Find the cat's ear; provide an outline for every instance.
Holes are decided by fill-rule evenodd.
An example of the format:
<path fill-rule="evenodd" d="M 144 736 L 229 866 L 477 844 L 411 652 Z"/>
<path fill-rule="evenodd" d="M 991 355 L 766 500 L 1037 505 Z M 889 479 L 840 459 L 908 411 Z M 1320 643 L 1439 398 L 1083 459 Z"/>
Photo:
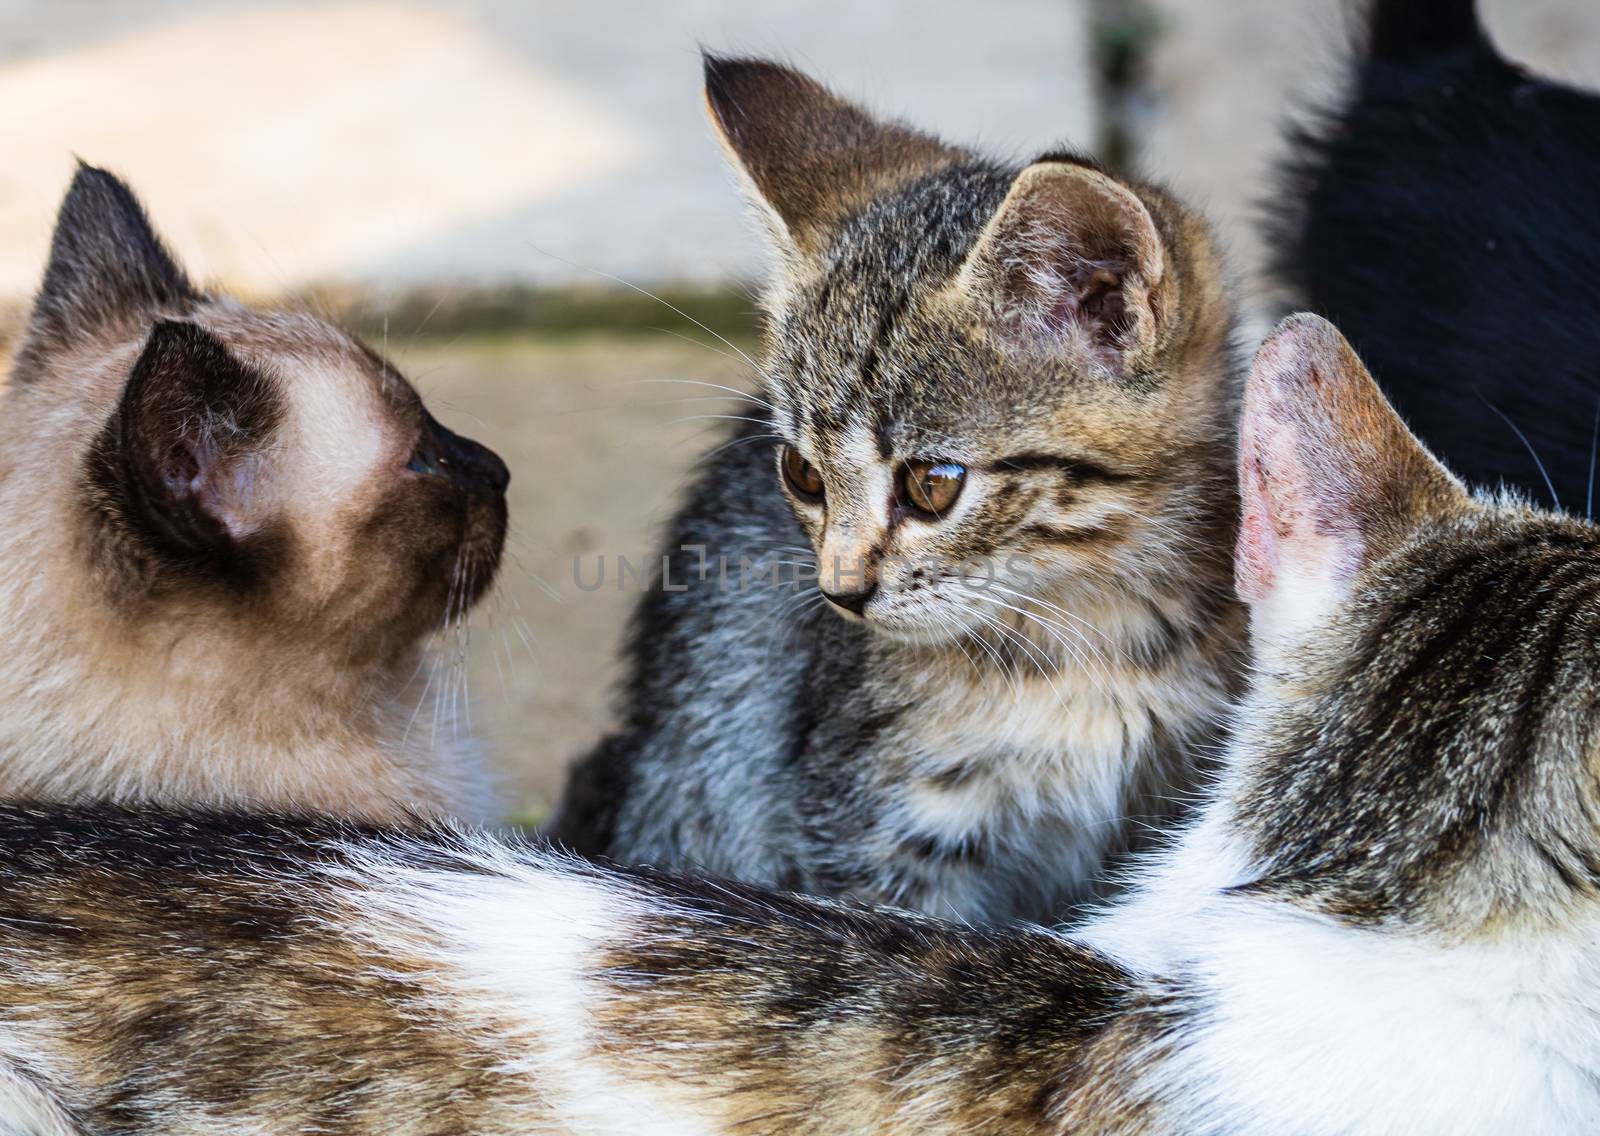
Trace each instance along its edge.
<path fill-rule="evenodd" d="M 763 60 L 726 58 L 704 55 L 705 95 L 710 118 L 784 253 L 800 260 L 819 254 L 844 218 L 876 195 L 901 182 L 955 161 L 965 153 L 899 123 L 880 121 L 793 69 Z"/>
<path fill-rule="evenodd" d="M 1471 505 L 1466 489 L 1411 434 L 1347 342 L 1333 326 L 1314 315 L 1300 314 L 1285 319 L 1258 350 L 1246 389 L 1240 435 L 1241 522 L 1235 560 L 1236 591 L 1253 607 L 1256 633 L 1292 639 L 1331 615 L 1347 599 L 1353 579 L 1363 566 L 1393 548 L 1424 519 L 1455 514 Z"/>
<path fill-rule="evenodd" d="M 1117 374 L 1130 370 L 1154 346 L 1160 325 L 1174 305 L 1176 284 L 1168 270 L 1164 242 L 1149 210 L 1134 191 L 1088 165 L 1069 160 L 1042 160 L 1027 167 L 1018 175 L 964 263 L 954 283 L 958 295 L 990 312 L 1000 334 L 1018 346 L 1055 355 L 1073 346 Z"/>
<path fill-rule="evenodd" d="M 157 321 L 127 383 L 115 417 L 100 442 L 98 457 L 103 473 L 114 479 L 127 522 L 166 552 L 188 559 L 228 559 L 241 543 L 262 529 L 268 516 L 260 476 L 274 430 L 283 415 L 280 398 L 265 374 L 235 358 L 217 338 L 190 322 Z"/>
<path fill-rule="evenodd" d="M 176 313 L 197 297 L 186 276 L 162 244 L 133 193 L 113 174 L 81 164 L 59 210 L 46 271 L 31 315 L 24 352 L 36 358 L 113 327 L 127 327 L 161 312 Z"/>

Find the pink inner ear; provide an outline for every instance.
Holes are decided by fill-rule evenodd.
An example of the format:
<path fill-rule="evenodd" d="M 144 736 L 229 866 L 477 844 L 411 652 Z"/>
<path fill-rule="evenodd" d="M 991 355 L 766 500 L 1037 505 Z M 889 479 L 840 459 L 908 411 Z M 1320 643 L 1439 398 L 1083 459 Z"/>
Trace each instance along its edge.
<path fill-rule="evenodd" d="M 1241 516 L 1235 555 L 1235 590 L 1241 600 L 1252 603 L 1264 600 L 1270 592 L 1278 575 L 1281 553 L 1277 531 L 1270 512 L 1266 476 L 1252 441 L 1247 434 L 1241 444 Z"/>
<path fill-rule="evenodd" d="M 1081 327 L 1097 349 L 1102 352 L 1113 352 L 1121 346 L 1130 320 L 1123 288 L 1125 269 L 1097 263 L 1075 263 L 1070 261 L 1051 276 L 1053 291 L 1043 299 L 1049 310 L 1048 326 L 1053 335 L 1067 334 L 1074 326 Z"/>
<path fill-rule="evenodd" d="M 1327 601 L 1357 573 L 1366 553 L 1360 512 L 1380 471 L 1365 467 L 1373 459 L 1364 443 L 1374 413 L 1364 400 L 1387 412 L 1376 389 L 1363 372 L 1340 371 L 1354 361 L 1339 356 L 1333 330 L 1313 317 L 1292 317 L 1260 347 L 1247 388 L 1241 420 L 1240 454 L 1241 518 L 1236 552 L 1235 583 L 1239 598 L 1256 604 L 1286 589 L 1304 611 Z"/>

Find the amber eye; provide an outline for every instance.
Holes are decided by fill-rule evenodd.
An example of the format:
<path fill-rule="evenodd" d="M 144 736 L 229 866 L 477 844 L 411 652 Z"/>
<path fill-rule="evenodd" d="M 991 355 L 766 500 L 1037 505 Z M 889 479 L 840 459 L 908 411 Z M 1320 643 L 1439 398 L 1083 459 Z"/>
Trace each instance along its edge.
<path fill-rule="evenodd" d="M 796 496 L 807 501 L 820 501 L 824 495 L 825 487 L 821 474 L 792 447 L 784 446 L 781 461 L 785 479 Z"/>
<path fill-rule="evenodd" d="M 952 462 L 919 461 L 908 463 L 901 474 L 903 499 L 921 512 L 939 517 L 952 506 L 960 494 L 966 474 L 965 466 Z"/>

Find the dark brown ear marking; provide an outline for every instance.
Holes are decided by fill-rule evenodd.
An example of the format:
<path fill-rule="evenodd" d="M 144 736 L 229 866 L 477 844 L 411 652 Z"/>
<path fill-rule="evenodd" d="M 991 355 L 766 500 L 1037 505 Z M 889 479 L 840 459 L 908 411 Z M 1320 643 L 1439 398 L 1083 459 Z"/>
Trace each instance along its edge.
<path fill-rule="evenodd" d="M 161 243 L 132 192 L 111 173 L 81 164 L 60 208 L 44 279 L 33 309 L 24 355 L 37 359 L 86 335 L 161 311 L 176 313 L 196 297 L 185 275 Z M 18 368 L 19 377 L 28 378 L 29 367 Z"/>
<path fill-rule="evenodd" d="M 126 386 L 118 411 L 97 445 L 91 471 L 119 513 L 121 521 L 166 558 L 235 568 L 241 547 L 264 523 L 253 497 L 262 449 L 283 414 L 279 397 L 263 375 L 234 358 L 218 340 L 194 324 L 176 321 L 157 322 Z"/>
<path fill-rule="evenodd" d="M 1076 337 L 1109 369 L 1119 372 L 1154 340 L 1156 329 L 1173 304 L 1175 283 L 1167 272 L 1163 242 L 1150 213 L 1134 192 L 1082 161 L 1049 159 L 1036 162 L 1020 173 L 962 269 L 956 285 L 970 300 L 996 309 L 1003 330 L 1026 345 L 1048 349 Z"/>
<path fill-rule="evenodd" d="M 727 148 L 782 227 L 782 233 L 798 252 L 809 255 L 821 251 L 838 222 L 874 195 L 898 183 L 959 159 L 964 153 L 899 123 L 878 121 L 800 72 L 768 61 L 704 55 L 705 93 L 709 113 Z"/>
<path fill-rule="evenodd" d="M 1271 598 L 1276 590 L 1297 590 L 1307 604 L 1316 596 L 1337 595 L 1360 568 L 1385 551 L 1423 519 L 1468 507 L 1468 494 L 1406 428 L 1350 346 L 1329 322 L 1303 313 L 1284 320 L 1258 351 L 1247 387 L 1241 424 L 1240 471 L 1243 514 L 1236 558 L 1236 586 L 1241 598 L 1256 603 Z"/>

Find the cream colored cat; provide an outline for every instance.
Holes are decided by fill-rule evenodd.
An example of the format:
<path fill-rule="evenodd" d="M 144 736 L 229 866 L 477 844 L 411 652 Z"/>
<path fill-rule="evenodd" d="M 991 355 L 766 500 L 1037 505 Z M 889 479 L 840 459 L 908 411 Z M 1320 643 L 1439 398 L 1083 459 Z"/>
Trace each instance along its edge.
<path fill-rule="evenodd" d="M 15 797 L 220 802 L 328 810 L 379 820 L 415 812 L 483 817 L 489 800 L 477 752 L 424 692 L 423 638 L 465 612 L 493 581 L 505 532 L 507 470 L 494 453 L 441 427 L 396 369 L 341 331 L 305 314 L 263 313 L 196 291 L 154 235 L 131 192 L 107 172 L 81 167 L 62 207 L 46 275 L 0 408 L 0 795 Z"/>

